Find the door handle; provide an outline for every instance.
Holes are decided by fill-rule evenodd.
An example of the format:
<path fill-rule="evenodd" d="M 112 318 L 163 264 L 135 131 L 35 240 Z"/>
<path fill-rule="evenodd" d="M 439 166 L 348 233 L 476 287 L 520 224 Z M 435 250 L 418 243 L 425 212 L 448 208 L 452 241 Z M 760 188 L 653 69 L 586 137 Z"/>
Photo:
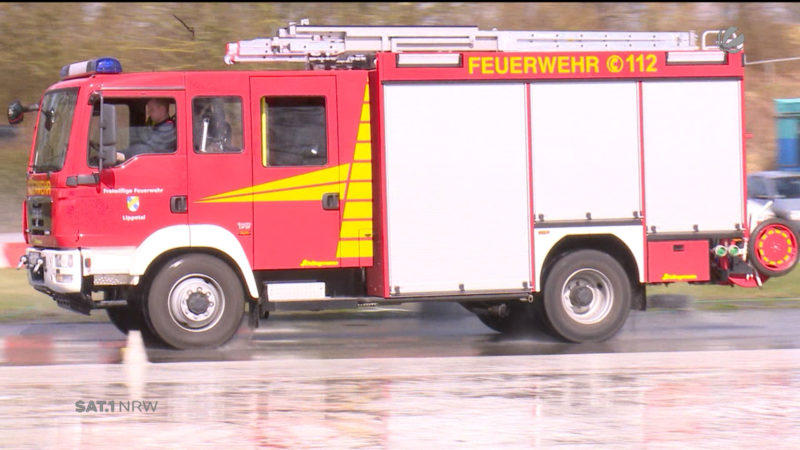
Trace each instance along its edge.
<path fill-rule="evenodd" d="M 322 198 L 322 206 L 324 210 L 339 210 L 339 193 L 325 193 Z"/>
<path fill-rule="evenodd" d="M 188 209 L 188 203 L 187 196 L 174 196 L 170 198 L 170 211 L 173 213 L 186 213 Z"/>

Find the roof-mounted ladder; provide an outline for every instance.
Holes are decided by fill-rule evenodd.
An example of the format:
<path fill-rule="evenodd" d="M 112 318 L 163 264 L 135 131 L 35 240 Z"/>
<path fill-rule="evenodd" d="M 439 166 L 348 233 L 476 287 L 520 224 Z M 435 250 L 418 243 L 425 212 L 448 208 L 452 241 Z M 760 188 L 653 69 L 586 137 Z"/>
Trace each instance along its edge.
<path fill-rule="evenodd" d="M 678 50 L 698 50 L 697 35 L 693 32 L 616 32 L 594 31 L 483 31 L 473 26 L 386 26 L 382 27 L 364 26 L 310 26 L 306 19 L 297 24 L 292 22 L 287 27 L 279 29 L 276 37 L 254 39 L 228 43 L 224 59 L 227 64 L 242 62 L 291 61 L 327 66 L 340 65 L 345 66 L 367 61 L 369 55 L 379 52 L 405 52 L 416 51 L 439 52 L 484 51 L 515 52 Z"/>

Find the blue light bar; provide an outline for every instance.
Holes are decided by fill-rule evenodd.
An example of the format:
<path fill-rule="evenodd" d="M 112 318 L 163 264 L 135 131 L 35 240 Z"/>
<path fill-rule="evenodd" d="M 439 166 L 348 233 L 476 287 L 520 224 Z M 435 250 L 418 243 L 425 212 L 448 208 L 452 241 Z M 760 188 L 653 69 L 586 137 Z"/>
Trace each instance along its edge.
<path fill-rule="evenodd" d="M 71 78 L 90 75 L 95 73 L 102 74 L 114 74 L 123 72 L 121 64 L 116 58 L 104 57 L 75 63 L 67 65 L 61 68 L 60 75 L 61 79 Z"/>

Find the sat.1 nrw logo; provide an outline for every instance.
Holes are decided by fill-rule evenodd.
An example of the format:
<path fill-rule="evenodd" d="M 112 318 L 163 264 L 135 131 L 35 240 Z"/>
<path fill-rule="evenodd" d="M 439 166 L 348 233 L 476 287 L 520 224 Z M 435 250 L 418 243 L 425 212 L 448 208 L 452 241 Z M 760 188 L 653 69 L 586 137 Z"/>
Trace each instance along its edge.
<path fill-rule="evenodd" d="M 128 196 L 127 199 L 127 207 L 129 211 L 134 212 L 138 211 L 140 204 L 139 197 L 137 196 Z"/>

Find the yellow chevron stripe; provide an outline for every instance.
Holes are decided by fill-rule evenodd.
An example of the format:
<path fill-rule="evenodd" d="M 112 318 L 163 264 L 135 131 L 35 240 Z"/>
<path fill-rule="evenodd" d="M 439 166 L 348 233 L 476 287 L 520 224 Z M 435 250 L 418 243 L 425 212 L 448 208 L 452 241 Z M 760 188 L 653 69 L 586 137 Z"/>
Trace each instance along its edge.
<path fill-rule="evenodd" d="M 355 149 L 354 156 L 354 160 L 359 161 L 371 161 L 371 144 L 368 142 L 360 142 L 356 144 Z"/>
<path fill-rule="evenodd" d="M 368 201 L 346 201 L 344 208 L 343 219 L 372 219 L 372 203 Z"/>
<path fill-rule="evenodd" d="M 343 221 L 342 224 L 340 234 L 340 238 L 370 238 L 372 235 L 372 220 L 354 220 L 352 221 Z"/>
<path fill-rule="evenodd" d="M 372 167 L 371 163 L 367 162 L 357 162 L 353 163 L 350 178 L 351 180 L 368 181 L 372 181 Z"/>
<path fill-rule="evenodd" d="M 359 126 L 357 137 L 357 141 L 370 141 L 371 139 L 371 132 L 370 127 L 368 123 L 366 123 Z"/>
<path fill-rule="evenodd" d="M 316 185 L 339 183 L 340 180 L 345 178 L 340 178 L 340 173 L 347 173 L 349 163 L 334 167 L 323 169 L 300 175 L 232 191 L 207 197 L 200 200 L 200 202 L 208 202 L 234 196 L 248 196 L 252 194 L 266 193 L 266 192 L 284 189 L 304 188 Z"/>
<path fill-rule="evenodd" d="M 365 103 L 362 107 L 362 109 L 360 121 L 363 122 L 369 122 L 370 120 L 370 107 L 369 103 Z"/>
<path fill-rule="evenodd" d="M 242 195 L 206 200 L 201 201 L 204 203 L 219 203 L 256 202 L 300 201 L 321 201 L 324 194 L 328 193 L 339 192 L 341 198 L 344 191 L 345 183 L 339 183 L 278 191 Z"/>
<path fill-rule="evenodd" d="M 361 182 L 351 181 L 348 187 L 347 200 L 372 200 L 372 183 L 368 182 Z"/>
<path fill-rule="evenodd" d="M 348 241 L 339 241 L 336 258 L 367 258 L 373 256 L 372 240 L 350 240 Z"/>

